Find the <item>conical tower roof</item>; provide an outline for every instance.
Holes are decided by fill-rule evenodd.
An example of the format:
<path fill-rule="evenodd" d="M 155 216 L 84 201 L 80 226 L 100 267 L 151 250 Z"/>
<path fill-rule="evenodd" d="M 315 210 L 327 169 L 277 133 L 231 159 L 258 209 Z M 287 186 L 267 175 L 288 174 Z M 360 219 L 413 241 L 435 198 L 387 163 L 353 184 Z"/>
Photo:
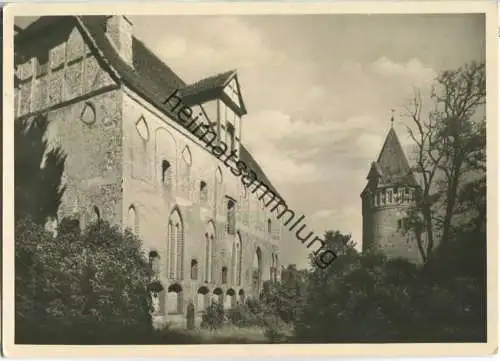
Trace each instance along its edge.
<path fill-rule="evenodd" d="M 417 186 L 416 180 L 412 172 L 398 137 L 392 126 L 391 126 L 376 162 L 373 162 L 369 173 L 367 177 L 368 179 L 379 178 L 379 184 L 402 184 L 412 186 Z"/>

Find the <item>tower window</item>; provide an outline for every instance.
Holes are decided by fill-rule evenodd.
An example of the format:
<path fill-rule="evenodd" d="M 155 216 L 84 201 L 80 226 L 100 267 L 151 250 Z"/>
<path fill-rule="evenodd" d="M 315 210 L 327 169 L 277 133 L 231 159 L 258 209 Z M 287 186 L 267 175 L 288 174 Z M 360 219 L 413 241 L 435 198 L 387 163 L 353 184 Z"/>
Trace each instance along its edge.
<path fill-rule="evenodd" d="M 387 202 L 390 204 L 392 204 L 393 200 L 393 193 L 391 189 L 387 190 Z"/>

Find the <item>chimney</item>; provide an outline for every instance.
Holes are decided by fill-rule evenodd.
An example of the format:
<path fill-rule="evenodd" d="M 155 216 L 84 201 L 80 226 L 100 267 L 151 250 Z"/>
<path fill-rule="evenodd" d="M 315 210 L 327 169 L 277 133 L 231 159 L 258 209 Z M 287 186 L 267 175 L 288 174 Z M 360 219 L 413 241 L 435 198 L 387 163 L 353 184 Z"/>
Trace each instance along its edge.
<path fill-rule="evenodd" d="M 126 16 L 119 15 L 106 16 L 106 35 L 111 42 L 115 49 L 122 58 L 126 63 L 133 67 L 133 49 L 132 51 L 133 26 L 131 22 Z"/>

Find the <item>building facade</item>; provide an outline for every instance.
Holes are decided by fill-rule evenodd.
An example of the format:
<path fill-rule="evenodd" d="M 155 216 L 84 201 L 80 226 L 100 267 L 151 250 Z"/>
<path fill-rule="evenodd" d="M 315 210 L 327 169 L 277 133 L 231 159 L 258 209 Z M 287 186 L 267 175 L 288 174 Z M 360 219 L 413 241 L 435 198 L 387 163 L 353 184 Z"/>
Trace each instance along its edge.
<path fill-rule="evenodd" d="M 46 137 L 51 146 L 61 148 L 67 156 L 62 181 L 66 188 L 57 219 L 67 216 L 78 218 L 82 227 L 98 218 L 130 229 L 141 237 L 155 275 L 153 281 L 164 289 L 154 294 L 154 322 L 183 322 L 188 305 L 194 304 L 198 317 L 214 298 L 228 308 L 248 297 L 257 297 L 265 280 L 278 280 L 280 267 L 279 247 L 282 229 L 276 218 L 264 205 L 199 138 L 185 126 L 166 99 L 177 91 L 184 107 L 189 107 L 196 122 L 211 125 L 217 135 L 216 142 L 223 142 L 276 193 L 266 176 L 244 145 L 243 119 L 246 111 L 236 71 L 229 71 L 188 85 L 133 35 L 133 24 L 124 16 L 42 17 L 15 36 L 15 116 L 17 121 L 41 113 L 48 114 L 49 124 Z"/>
<path fill-rule="evenodd" d="M 363 223 L 362 244 L 363 252 L 371 250 L 380 250 L 390 258 L 404 258 L 414 262 L 421 262 L 421 258 L 416 240 L 412 232 L 405 232 L 405 224 L 408 211 L 414 206 L 417 193 L 419 188 L 408 162 L 396 133 L 392 126 L 387 135 L 377 161 L 372 162 L 367 178 L 367 184 L 361 194 Z"/>

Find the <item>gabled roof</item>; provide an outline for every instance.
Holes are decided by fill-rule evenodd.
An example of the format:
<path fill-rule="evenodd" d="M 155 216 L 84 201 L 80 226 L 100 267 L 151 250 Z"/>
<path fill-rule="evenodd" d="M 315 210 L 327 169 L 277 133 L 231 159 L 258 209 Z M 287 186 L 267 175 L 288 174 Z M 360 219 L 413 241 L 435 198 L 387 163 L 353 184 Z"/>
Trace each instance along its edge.
<path fill-rule="evenodd" d="M 101 56 L 99 60 L 102 66 L 115 74 L 113 75 L 124 82 L 146 100 L 169 116 L 173 121 L 178 121 L 177 114 L 173 114 L 169 106 L 162 103 L 174 91 L 179 90 L 186 106 L 191 99 L 202 99 L 220 91 L 236 76 L 236 71 L 232 70 L 200 80 L 188 86 L 170 67 L 164 63 L 138 39 L 133 38 L 133 68 L 121 58 L 105 35 L 106 25 L 105 16 L 52 16 L 50 17 L 41 17 L 15 36 L 15 41 L 23 41 L 30 38 L 39 36 L 41 29 L 46 30 L 49 26 L 67 23 L 76 23 L 89 42 L 95 45 L 97 51 Z M 241 145 L 240 158 L 248 167 L 256 173 L 259 181 L 269 187 L 277 196 L 281 197 L 257 162 L 243 145 Z M 238 111 L 246 112 L 240 92 L 240 101 L 243 108 Z M 185 126 L 185 122 L 179 122 L 180 125 Z"/>
<path fill-rule="evenodd" d="M 188 97 L 197 94 L 219 90 L 222 90 L 226 84 L 230 81 L 235 74 L 237 70 L 232 70 L 205 78 L 198 81 L 185 87 L 182 91 L 182 96 Z"/>
<path fill-rule="evenodd" d="M 392 126 L 387 135 L 379 155 L 377 161 L 372 163 L 367 179 L 378 179 L 381 184 L 403 184 L 413 186 L 417 186 L 417 182 L 413 174 L 396 133 Z"/>
<path fill-rule="evenodd" d="M 185 86 L 180 92 L 184 101 L 189 105 L 202 103 L 216 98 L 220 98 L 224 100 L 239 116 L 246 114 L 246 109 L 240 92 L 238 92 L 239 96 L 239 104 L 237 105 L 230 100 L 224 92 L 224 88 L 228 85 L 233 78 L 237 78 L 237 74 L 236 70 L 232 70 L 222 73 L 202 79 L 192 84 Z"/>

